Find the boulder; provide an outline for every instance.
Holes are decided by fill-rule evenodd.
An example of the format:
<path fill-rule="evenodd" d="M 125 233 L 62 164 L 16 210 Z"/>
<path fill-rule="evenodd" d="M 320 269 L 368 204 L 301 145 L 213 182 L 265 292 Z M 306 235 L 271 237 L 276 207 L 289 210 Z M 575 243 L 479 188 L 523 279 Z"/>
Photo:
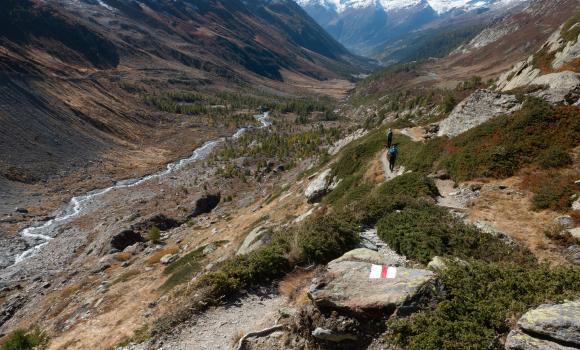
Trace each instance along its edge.
<path fill-rule="evenodd" d="M 333 342 L 341 342 L 347 340 L 357 340 L 356 336 L 352 334 L 346 334 L 338 333 L 328 329 L 320 328 L 322 327 L 318 327 L 311 333 L 313 337 L 323 340 Z"/>
<path fill-rule="evenodd" d="M 343 310 L 354 313 L 375 312 L 385 314 L 396 312 L 404 312 L 413 309 L 435 280 L 435 274 L 429 270 L 411 269 L 402 267 L 396 268 L 395 278 L 369 279 L 372 263 L 354 260 L 362 258 L 374 260 L 376 257 L 371 250 L 358 250 L 351 252 L 340 258 L 329 263 L 326 272 L 320 277 L 315 279 L 309 290 L 309 296 L 316 306 L 323 309 Z"/>
<path fill-rule="evenodd" d="M 179 256 L 177 255 L 179 254 L 168 254 L 161 257 L 160 262 L 165 265 L 167 265 L 177 260 Z"/>
<path fill-rule="evenodd" d="M 525 313 L 518 322 L 518 329 L 512 331 L 508 336 L 506 343 L 506 349 L 511 350 L 559 349 L 580 349 L 580 300 L 570 301 L 559 304 L 546 304 Z"/>
<path fill-rule="evenodd" d="M 25 208 L 19 208 L 21 207 L 17 208 L 16 207 L 15 212 L 22 214 L 27 214 L 30 212 Z"/>
<path fill-rule="evenodd" d="M 572 209 L 575 210 L 580 210 L 580 196 L 577 198 L 576 198 L 572 204 Z"/>
<path fill-rule="evenodd" d="M 569 229 L 568 231 L 573 238 L 577 240 L 576 241 L 580 242 L 580 227 L 576 227 L 576 228 Z"/>
<path fill-rule="evenodd" d="M 327 266 L 331 267 L 331 265 L 338 264 L 345 261 L 364 262 L 372 264 L 383 265 L 398 265 L 399 260 L 395 258 L 386 256 L 376 251 L 370 249 L 364 248 L 357 248 L 346 253 L 341 257 L 330 262 Z"/>
<path fill-rule="evenodd" d="M 481 124 L 494 117 L 505 114 L 509 114 L 520 109 L 522 105 L 515 96 L 511 95 L 494 92 L 487 90 L 478 90 L 456 106 L 447 118 L 442 121 L 438 132 L 438 136 L 445 136 L 454 137 Z"/>
<path fill-rule="evenodd" d="M 518 330 L 512 330 L 508 335 L 505 344 L 505 349 L 508 350 L 578 350 L 578 348 L 568 347 L 551 341 L 539 339 Z"/>
<path fill-rule="evenodd" d="M 193 210 L 189 217 L 190 218 L 196 217 L 200 215 L 209 213 L 216 208 L 219 203 L 221 199 L 221 193 L 216 193 L 214 194 L 206 194 L 198 199 L 196 200 L 194 209 Z"/>
<path fill-rule="evenodd" d="M 560 103 L 573 104 L 578 101 L 580 90 L 580 79 L 578 74 L 570 71 L 563 71 L 565 72 L 560 72 L 542 75 L 534 79 L 531 83 L 531 85 L 548 87 L 533 93 L 531 95 L 538 97 L 555 104 Z"/>
<path fill-rule="evenodd" d="M 271 236 L 271 231 L 268 229 L 261 226 L 258 226 L 248 233 L 242 244 L 235 255 L 240 255 L 247 254 L 257 249 L 262 246 L 270 240 Z"/>
<path fill-rule="evenodd" d="M 334 179 L 331 175 L 331 169 L 327 169 L 322 172 L 313 180 L 310 183 L 306 189 L 304 194 L 307 199 L 309 203 L 313 203 L 318 202 L 326 194 L 334 189 L 338 185 L 339 181 L 335 176 Z"/>
<path fill-rule="evenodd" d="M 428 263 L 427 267 L 432 270 L 435 271 L 442 271 L 446 269 L 448 264 L 448 260 L 444 258 L 439 256 L 436 256 L 432 258 L 432 260 Z"/>
<path fill-rule="evenodd" d="M 122 252 L 126 248 L 140 242 L 145 242 L 144 238 L 138 233 L 131 229 L 127 229 L 115 235 L 111 239 L 110 244 L 112 248 Z"/>
<path fill-rule="evenodd" d="M 150 228 L 154 226 L 158 228 L 162 231 L 165 231 L 175 227 L 179 226 L 180 223 L 178 221 L 163 214 L 157 214 L 150 217 L 140 222 L 133 225 L 132 228 L 133 230 L 141 232 L 146 232 Z"/>

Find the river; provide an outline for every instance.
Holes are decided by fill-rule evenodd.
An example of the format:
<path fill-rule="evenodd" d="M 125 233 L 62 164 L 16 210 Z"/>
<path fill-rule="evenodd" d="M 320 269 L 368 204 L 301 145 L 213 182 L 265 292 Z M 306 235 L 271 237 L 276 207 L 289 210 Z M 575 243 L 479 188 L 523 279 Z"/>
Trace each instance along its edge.
<path fill-rule="evenodd" d="M 38 226 L 33 226 L 23 229 L 19 234 L 24 240 L 36 242 L 32 247 L 15 256 L 14 261 L 14 266 L 39 252 L 47 243 L 55 237 L 58 228 L 72 219 L 79 216 L 92 204 L 105 194 L 115 189 L 128 188 L 140 185 L 148 181 L 166 176 L 176 171 L 193 162 L 203 159 L 213 151 L 215 147 L 227 139 L 224 137 L 215 140 L 209 141 L 193 151 L 189 157 L 167 164 L 164 170 L 141 177 L 137 178 L 122 180 L 117 182 L 112 186 L 105 188 L 91 191 L 83 195 L 74 197 L 64 206 L 56 211 L 56 215 L 51 219 Z M 272 124 L 268 119 L 269 112 L 265 112 L 255 116 L 256 120 L 260 122 L 259 128 L 264 128 Z M 235 140 L 241 137 L 250 127 L 244 127 L 237 130 L 230 138 Z"/>

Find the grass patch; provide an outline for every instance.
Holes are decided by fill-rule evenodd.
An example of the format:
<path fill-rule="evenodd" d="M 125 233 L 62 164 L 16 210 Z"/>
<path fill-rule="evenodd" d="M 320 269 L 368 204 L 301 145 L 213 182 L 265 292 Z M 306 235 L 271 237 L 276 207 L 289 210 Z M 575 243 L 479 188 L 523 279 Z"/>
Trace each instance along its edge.
<path fill-rule="evenodd" d="M 507 334 L 513 325 L 507 320 L 514 320 L 525 311 L 542 303 L 574 299 L 580 295 L 580 268 L 550 267 L 546 265 L 524 265 L 512 263 L 487 263 L 473 260 L 468 266 L 451 266 L 440 276 L 447 292 L 440 296 L 437 304 L 407 318 L 393 318 L 388 324 L 391 339 L 405 349 L 411 350 L 491 349 L 498 350 L 503 349 L 500 339 Z"/>
<path fill-rule="evenodd" d="M 174 254 L 178 252 L 179 252 L 179 247 L 176 245 L 170 245 L 172 246 L 167 246 L 160 249 L 153 254 L 147 259 L 147 263 L 151 265 L 159 263 L 161 258 L 166 255 L 169 254 Z"/>
<path fill-rule="evenodd" d="M 478 259 L 486 261 L 517 261 L 525 263 L 534 261 L 529 252 L 521 248 L 510 246 L 488 234 L 481 232 L 474 227 L 465 224 L 451 215 L 447 210 L 424 202 L 417 202 L 410 205 L 401 210 L 388 213 L 377 223 L 377 232 L 380 238 L 389 244 L 389 246 L 401 254 L 425 264 L 429 262 L 434 256 L 452 256 L 464 259 Z"/>
<path fill-rule="evenodd" d="M 447 168 L 454 179 L 459 181 L 463 181 L 481 177 L 505 178 L 514 175 L 516 171 L 526 165 L 544 163 L 551 152 L 566 153 L 580 143 L 580 108 L 572 106 L 552 106 L 548 103 L 537 99 L 528 99 L 524 104 L 523 109 L 512 116 L 501 116 L 493 119 L 443 144 L 442 165 Z M 562 164 L 561 156 L 556 164 Z"/>
<path fill-rule="evenodd" d="M 576 42 L 580 33 L 580 10 L 568 20 L 566 21 L 561 30 L 561 35 L 566 42 Z"/>
<path fill-rule="evenodd" d="M 43 331 L 38 328 L 34 328 L 36 329 L 28 330 L 18 329 L 9 335 L 2 341 L 0 346 L 0 350 L 32 350 L 34 349 L 39 350 L 48 348 L 49 338 L 47 334 Z"/>
<path fill-rule="evenodd" d="M 119 277 L 114 280 L 112 284 L 123 283 L 128 281 L 140 274 L 139 270 L 135 269 L 132 269 L 122 273 Z"/>
<path fill-rule="evenodd" d="M 194 275 L 201 270 L 201 260 L 204 256 L 203 250 L 208 246 L 204 245 L 190 252 L 169 265 L 164 269 L 163 274 L 169 276 L 160 288 L 162 291 L 167 291 L 178 285 L 191 281 Z M 214 244 L 218 247 L 228 242 L 226 241 L 217 241 L 209 244 Z"/>
<path fill-rule="evenodd" d="M 118 347 L 125 347 L 130 345 L 131 344 L 139 344 L 144 342 L 150 337 L 151 333 L 150 329 L 148 324 L 146 324 L 135 330 L 133 335 L 130 337 L 128 337 L 120 342 L 117 346 Z"/>

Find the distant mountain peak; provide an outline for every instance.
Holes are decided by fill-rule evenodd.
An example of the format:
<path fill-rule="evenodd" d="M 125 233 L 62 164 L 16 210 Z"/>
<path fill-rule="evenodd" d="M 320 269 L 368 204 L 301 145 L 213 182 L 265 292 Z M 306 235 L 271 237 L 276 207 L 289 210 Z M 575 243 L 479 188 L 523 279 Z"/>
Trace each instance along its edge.
<path fill-rule="evenodd" d="M 527 0 L 295 0 L 298 4 L 304 7 L 309 6 L 318 6 L 341 13 L 349 9 L 357 9 L 373 7 L 377 8 L 381 8 L 386 11 L 390 11 L 416 7 L 422 5 L 429 5 L 437 14 L 443 14 L 453 10 L 464 10 L 469 11 L 492 6 L 503 6 L 518 2 L 522 2 Z"/>

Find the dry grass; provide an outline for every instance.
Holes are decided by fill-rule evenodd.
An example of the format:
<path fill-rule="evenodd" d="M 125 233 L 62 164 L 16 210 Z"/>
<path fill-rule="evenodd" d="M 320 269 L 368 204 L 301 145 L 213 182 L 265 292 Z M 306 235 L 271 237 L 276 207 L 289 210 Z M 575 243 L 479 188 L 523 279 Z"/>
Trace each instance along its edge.
<path fill-rule="evenodd" d="M 160 259 L 164 256 L 168 254 L 174 254 L 178 252 L 179 252 L 179 247 L 176 245 L 171 245 L 164 247 L 159 250 L 153 254 L 147 259 L 147 263 L 153 265 L 151 264 L 155 264 L 159 263 Z"/>
<path fill-rule="evenodd" d="M 238 330 L 238 331 L 231 335 L 231 341 L 232 347 L 236 347 L 239 342 L 244 335 L 245 335 L 244 331 L 240 330 Z"/>
<path fill-rule="evenodd" d="M 381 157 L 383 150 L 377 154 L 377 155 L 371 162 L 367 170 L 363 175 L 363 179 L 375 183 L 380 183 L 384 181 L 385 177 L 381 161 Z"/>
<path fill-rule="evenodd" d="M 72 284 L 70 285 L 69 285 L 64 288 L 63 289 L 61 293 L 61 298 L 64 299 L 68 298 L 69 297 L 81 289 L 81 284 Z"/>
<path fill-rule="evenodd" d="M 128 252 L 118 252 L 120 253 L 116 253 L 114 256 L 115 259 L 122 262 L 130 260 L 132 256 L 132 254 Z"/>
<path fill-rule="evenodd" d="M 561 214 L 550 210 L 536 211 L 530 210 L 532 194 L 526 191 L 513 191 L 521 185 L 521 180 L 518 176 L 500 181 L 491 181 L 489 185 L 482 188 L 480 196 L 468 210 L 469 221 L 484 220 L 489 222 L 529 249 L 537 257 L 542 261 L 546 261 L 557 264 L 568 264 L 562 254 L 562 249 L 546 237 L 545 229 L 552 224 L 553 220 Z M 508 190 L 499 190 L 496 185 L 508 185 Z"/>
<path fill-rule="evenodd" d="M 314 271 L 308 271 L 298 270 L 287 275 L 279 284 L 278 289 L 279 293 L 287 298 L 289 302 L 297 303 L 301 300 L 311 281 L 314 275 Z"/>

